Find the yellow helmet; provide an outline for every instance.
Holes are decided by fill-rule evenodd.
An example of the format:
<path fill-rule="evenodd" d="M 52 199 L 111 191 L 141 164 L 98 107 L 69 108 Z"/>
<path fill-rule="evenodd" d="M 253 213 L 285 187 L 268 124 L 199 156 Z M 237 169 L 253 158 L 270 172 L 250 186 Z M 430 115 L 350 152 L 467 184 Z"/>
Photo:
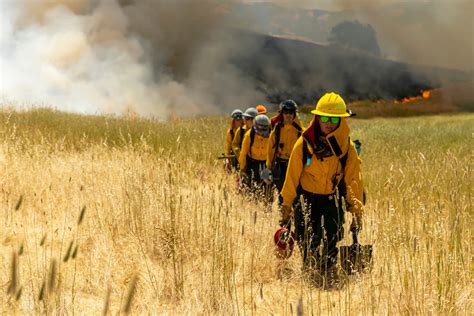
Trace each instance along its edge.
<path fill-rule="evenodd" d="M 311 111 L 312 114 L 323 116 L 336 117 L 348 117 L 351 115 L 347 111 L 345 102 L 340 95 L 333 92 L 329 92 L 331 93 L 327 93 L 320 98 L 316 106 L 315 110 Z"/>

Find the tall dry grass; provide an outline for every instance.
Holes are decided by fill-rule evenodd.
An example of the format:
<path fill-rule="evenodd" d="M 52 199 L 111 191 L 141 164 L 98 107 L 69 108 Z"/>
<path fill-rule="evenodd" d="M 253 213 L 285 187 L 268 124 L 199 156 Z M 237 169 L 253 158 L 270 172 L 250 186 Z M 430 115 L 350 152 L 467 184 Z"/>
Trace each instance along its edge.
<path fill-rule="evenodd" d="M 369 195 L 361 242 L 374 244 L 374 267 L 371 273 L 353 279 L 340 291 L 324 291 L 313 287 L 301 277 L 299 252 L 287 264 L 294 271 L 282 280 L 277 277 L 280 264 L 273 254 L 272 236 L 277 227 L 277 212 L 264 213 L 264 206 L 236 194 L 234 179 L 224 173 L 219 161 L 214 159 L 222 152 L 224 131 L 228 123 L 222 118 L 203 118 L 165 123 L 129 118 L 87 117 L 44 110 L 36 110 L 23 113 L 0 111 L 0 195 L 2 227 L 0 233 L 0 313 L 15 313 L 144 314 L 298 314 L 469 314 L 472 309 L 472 184 L 471 163 L 474 114 L 397 119 L 351 120 L 352 136 L 362 140 L 364 181 Z M 342 244 L 351 242 L 347 235 Z"/>

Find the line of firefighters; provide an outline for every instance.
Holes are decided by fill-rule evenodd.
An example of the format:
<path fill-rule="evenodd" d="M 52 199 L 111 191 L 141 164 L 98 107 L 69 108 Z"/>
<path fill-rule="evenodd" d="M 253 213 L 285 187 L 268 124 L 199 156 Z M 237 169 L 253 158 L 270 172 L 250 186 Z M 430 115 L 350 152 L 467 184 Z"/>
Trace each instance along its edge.
<path fill-rule="evenodd" d="M 247 109 L 243 112 L 237 109 L 232 112 L 232 121 L 226 135 L 226 165 L 228 169 L 238 172 L 243 191 L 263 197 L 264 201 L 271 203 L 274 188 L 278 191 L 278 204 L 281 217 L 279 223 L 281 228 L 276 235 L 276 242 L 280 235 L 291 236 L 291 225 L 294 225 L 295 237 L 303 258 L 303 271 L 309 274 L 314 281 L 318 280 L 328 286 L 337 284 L 339 277 L 337 262 L 338 253 L 337 242 L 343 238 L 344 210 L 349 211 L 353 216 L 351 231 L 357 232 L 361 231 L 364 194 L 357 145 L 349 138 L 350 129 L 345 119 L 352 115 L 341 96 L 332 92 L 321 97 L 311 113 L 315 116 L 305 129 L 298 117 L 298 106 L 293 100 L 281 102 L 278 114 L 270 119 L 263 105 Z M 291 255 L 292 248 L 288 250 L 288 242 L 280 250 L 280 255 L 285 258 Z"/>

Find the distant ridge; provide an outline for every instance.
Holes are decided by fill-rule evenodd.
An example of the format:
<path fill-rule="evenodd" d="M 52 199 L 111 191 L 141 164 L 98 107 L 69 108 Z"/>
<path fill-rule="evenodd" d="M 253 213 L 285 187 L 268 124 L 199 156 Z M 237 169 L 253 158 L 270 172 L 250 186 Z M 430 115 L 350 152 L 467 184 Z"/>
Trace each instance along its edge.
<path fill-rule="evenodd" d="M 461 71 L 412 65 L 379 58 L 364 53 L 292 39 L 277 37 L 234 29 L 231 36 L 250 48 L 233 56 L 231 62 L 247 76 L 253 79 L 256 83 L 256 89 L 264 93 L 270 102 L 279 102 L 284 99 L 294 98 L 301 103 L 312 102 L 326 91 L 336 91 L 344 95 L 348 101 L 358 100 L 399 99 L 408 96 L 420 95 L 421 91 L 438 87 L 445 81 L 462 81 L 469 80 L 473 75 Z"/>

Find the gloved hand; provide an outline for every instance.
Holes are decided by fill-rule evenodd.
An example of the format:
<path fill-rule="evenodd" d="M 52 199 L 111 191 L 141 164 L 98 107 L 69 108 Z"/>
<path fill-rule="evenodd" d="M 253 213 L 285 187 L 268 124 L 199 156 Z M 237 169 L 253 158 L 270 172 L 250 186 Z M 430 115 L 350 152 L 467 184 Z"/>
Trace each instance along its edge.
<path fill-rule="evenodd" d="M 350 226 L 350 230 L 353 232 L 360 232 L 362 229 L 362 213 L 360 212 L 353 214 L 353 218 Z"/>
<path fill-rule="evenodd" d="M 285 226 L 289 223 L 291 218 L 292 210 L 291 206 L 286 205 L 282 205 L 280 209 L 280 215 L 281 215 L 279 223 L 281 227 L 284 226 Z"/>
<path fill-rule="evenodd" d="M 231 166 L 231 162 L 229 158 L 226 158 L 224 161 L 224 168 L 226 172 L 230 173 L 232 170 Z"/>
<path fill-rule="evenodd" d="M 263 181 L 267 184 L 271 184 L 273 180 L 273 178 L 271 170 L 267 168 L 264 168 L 261 173 L 261 177 Z"/>

